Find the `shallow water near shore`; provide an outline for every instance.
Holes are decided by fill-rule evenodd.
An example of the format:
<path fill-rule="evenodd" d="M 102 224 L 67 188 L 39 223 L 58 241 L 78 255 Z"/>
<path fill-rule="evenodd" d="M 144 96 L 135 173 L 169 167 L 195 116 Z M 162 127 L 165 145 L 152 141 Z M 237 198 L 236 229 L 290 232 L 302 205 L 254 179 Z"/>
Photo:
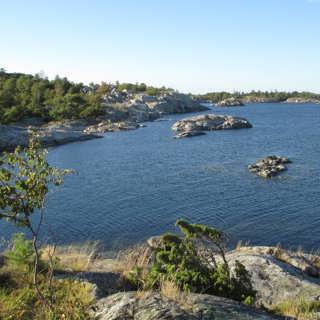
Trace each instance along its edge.
<path fill-rule="evenodd" d="M 231 245 L 241 239 L 255 245 L 273 245 L 280 243 L 286 247 L 302 246 L 308 250 L 320 248 L 320 105 L 268 104 L 253 104 L 244 107 L 224 108 L 212 108 L 214 113 L 242 116 L 252 122 L 253 128 L 249 129 L 209 132 L 204 136 L 174 140 L 170 127 L 177 120 L 190 116 L 190 114 L 167 116 L 168 121 L 158 121 L 146 123 L 147 127 L 125 132 L 107 133 L 105 138 L 65 145 L 51 149 L 49 153 L 50 163 L 61 168 L 74 168 L 78 173 L 66 178 L 62 187 L 50 193 L 46 223 L 50 225 L 56 241 L 60 244 L 99 239 L 107 250 L 116 250 L 169 230 L 173 230 L 176 219 L 182 217 L 194 222 L 203 223 L 224 229 L 231 237 Z M 288 157 L 294 162 L 288 166 L 288 171 L 275 178 L 268 180 L 262 179 L 247 171 L 247 165 L 271 154 Z M 14 230 L 4 222 L 0 222 L 1 236 L 8 237 Z"/>

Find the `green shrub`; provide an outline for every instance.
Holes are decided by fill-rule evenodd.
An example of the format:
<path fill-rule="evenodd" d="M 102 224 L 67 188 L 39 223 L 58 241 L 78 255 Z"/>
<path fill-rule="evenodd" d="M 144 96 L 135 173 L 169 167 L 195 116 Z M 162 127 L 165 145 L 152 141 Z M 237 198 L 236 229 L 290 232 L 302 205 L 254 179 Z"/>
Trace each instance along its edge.
<path fill-rule="evenodd" d="M 12 236 L 12 248 L 5 252 L 6 263 L 11 267 L 22 271 L 29 272 L 33 267 L 35 260 L 35 256 L 32 244 L 32 241 L 25 239 L 25 235 L 22 233 L 17 233 Z"/>
<path fill-rule="evenodd" d="M 182 220 L 178 220 L 177 225 L 181 230 L 183 237 L 170 233 L 166 234 L 162 236 L 162 247 L 155 249 L 156 259 L 145 279 L 139 280 L 144 283 L 147 289 L 158 288 L 162 280 L 174 282 L 181 290 L 188 292 L 206 293 L 234 299 L 240 301 L 251 302 L 255 296 L 255 292 L 252 287 L 250 275 L 243 265 L 237 261 L 232 273 L 225 257 L 225 244 L 227 237 L 222 231 L 204 225 L 196 224 L 191 224 Z M 207 254 L 201 254 L 199 248 L 210 248 L 213 254 L 209 259 Z M 138 273 L 135 278 L 139 277 Z"/>

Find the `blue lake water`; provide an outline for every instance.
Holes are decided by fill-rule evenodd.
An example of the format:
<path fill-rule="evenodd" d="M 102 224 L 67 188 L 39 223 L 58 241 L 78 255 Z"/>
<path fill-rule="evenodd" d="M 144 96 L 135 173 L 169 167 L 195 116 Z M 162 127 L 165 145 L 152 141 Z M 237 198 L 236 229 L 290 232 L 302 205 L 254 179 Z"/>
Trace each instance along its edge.
<path fill-rule="evenodd" d="M 312 105 L 266 104 L 253 105 L 231 108 L 213 108 L 215 113 L 236 115 L 246 117 L 253 125 L 252 129 L 209 132 L 204 136 L 182 139 L 174 139 L 170 127 L 176 120 L 189 116 L 188 114 L 169 116 L 167 121 L 147 123 L 147 127 L 132 131 L 105 134 L 105 138 L 70 144 L 51 149 L 49 153 L 50 163 L 58 167 L 75 169 L 78 174 L 67 177 L 63 186 L 51 192 L 48 202 L 47 221 L 50 225 L 58 243 L 80 242 L 88 240 L 101 240 L 106 249 L 117 249 L 172 229 L 176 219 L 182 217 L 194 222 L 203 223 L 222 228 L 230 234 L 232 245 L 241 239 L 256 245 L 273 245 L 280 243 L 287 247 L 302 246 L 307 249 L 320 248 L 320 106 Z M 293 162 L 285 173 L 274 179 L 264 180 L 247 171 L 247 166 L 258 159 L 273 154 L 289 157 Z M 2 222 L 0 226 L 3 236 L 8 236 L 13 230 Z"/>

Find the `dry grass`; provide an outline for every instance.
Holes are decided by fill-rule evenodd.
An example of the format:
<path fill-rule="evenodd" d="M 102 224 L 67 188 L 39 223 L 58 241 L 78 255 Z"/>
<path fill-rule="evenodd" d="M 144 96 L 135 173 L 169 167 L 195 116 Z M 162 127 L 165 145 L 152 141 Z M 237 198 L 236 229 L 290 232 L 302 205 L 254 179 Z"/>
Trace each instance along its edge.
<path fill-rule="evenodd" d="M 73 245 L 64 246 L 60 246 L 56 247 L 51 245 L 46 246 L 42 251 L 41 258 L 44 261 L 49 261 L 50 257 L 54 256 L 56 261 L 55 262 L 55 269 L 62 269 L 68 271 L 75 271 L 73 272 L 82 271 L 91 271 L 94 269 L 95 261 L 98 256 L 98 250 L 99 242 L 88 242 L 88 243 Z"/>
<path fill-rule="evenodd" d="M 175 302 L 182 309 L 188 313 L 192 313 L 194 312 L 193 307 L 193 303 L 188 293 L 181 291 L 177 285 L 174 282 L 166 280 L 164 280 L 160 282 L 160 284 L 159 291 L 157 291 L 162 297 L 170 300 Z M 137 290 L 136 295 L 135 295 L 137 299 L 143 300 L 147 299 L 155 293 L 154 291 L 140 289 L 142 290 Z"/>
<path fill-rule="evenodd" d="M 181 297 L 185 295 L 174 282 L 166 280 L 164 280 L 160 282 L 160 294 L 167 298 L 175 301 L 179 301 L 184 297 Z"/>
<path fill-rule="evenodd" d="M 320 319 L 320 301 L 306 301 L 302 296 L 297 298 L 285 301 L 274 307 L 272 311 L 278 314 L 288 317 L 292 317 L 298 320 L 315 320 Z"/>
<path fill-rule="evenodd" d="M 174 301 L 184 310 L 187 312 L 193 312 L 193 304 L 190 298 L 189 297 L 188 293 L 182 291 L 174 282 L 166 280 L 164 280 L 160 282 L 160 293 L 162 296 Z"/>
<path fill-rule="evenodd" d="M 135 295 L 137 299 L 143 300 L 148 298 L 148 297 L 152 296 L 153 292 L 152 291 L 144 290 L 137 290 L 136 293 L 136 295 Z"/>
<path fill-rule="evenodd" d="M 142 272 L 147 272 L 152 264 L 154 258 L 153 252 L 147 244 L 143 244 L 141 245 L 137 245 L 124 250 L 120 251 L 113 266 L 113 271 L 116 272 L 121 273 L 123 277 L 127 278 L 130 272 L 135 268 L 141 268 Z"/>

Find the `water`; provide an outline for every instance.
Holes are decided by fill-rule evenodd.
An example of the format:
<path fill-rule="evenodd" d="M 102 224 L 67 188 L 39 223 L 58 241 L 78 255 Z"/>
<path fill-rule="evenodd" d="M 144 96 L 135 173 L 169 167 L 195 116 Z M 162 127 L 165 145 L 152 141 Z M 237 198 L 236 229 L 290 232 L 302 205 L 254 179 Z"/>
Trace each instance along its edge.
<path fill-rule="evenodd" d="M 182 217 L 194 222 L 203 223 L 222 228 L 230 234 L 232 245 L 241 239 L 256 245 L 273 245 L 280 243 L 287 247 L 302 246 L 307 249 L 320 248 L 320 160 L 320 107 L 315 105 L 259 104 L 236 108 L 213 108 L 215 113 L 245 116 L 254 126 L 250 129 L 210 132 L 204 136 L 174 140 L 170 127 L 177 120 L 190 115 L 177 115 L 168 117 L 168 121 L 147 123 L 147 127 L 132 131 L 106 134 L 106 138 L 70 144 L 51 149 L 49 156 L 50 163 L 61 168 L 74 168 L 78 174 L 67 177 L 64 186 L 51 193 L 48 202 L 47 222 L 50 226 L 58 243 L 82 242 L 88 240 L 101 240 L 107 249 L 118 249 L 168 230 L 173 230 L 176 219 Z M 287 172 L 272 180 L 264 180 L 248 172 L 247 166 L 258 159 L 271 154 L 287 156 L 293 161 Z M 9 236 L 13 229 L 2 222 L 0 227 L 4 236 Z"/>

